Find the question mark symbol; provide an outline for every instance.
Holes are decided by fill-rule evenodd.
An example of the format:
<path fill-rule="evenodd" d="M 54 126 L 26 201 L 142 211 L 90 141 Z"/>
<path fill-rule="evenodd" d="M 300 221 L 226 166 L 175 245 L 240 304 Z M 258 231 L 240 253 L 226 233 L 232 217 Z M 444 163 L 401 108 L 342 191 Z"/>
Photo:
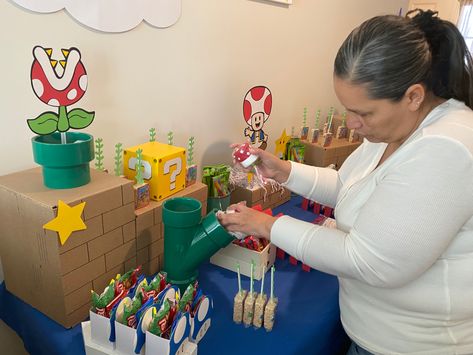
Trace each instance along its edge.
<path fill-rule="evenodd" d="M 177 158 L 172 159 L 165 162 L 164 167 L 164 175 L 169 174 L 171 166 L 176 165 L 176 169 L 172 172 L 170 179 L 170 190 L 171 190 L 175 189 L 176 185 L 175 185 L 177 174 L 178 176 L 181 171 L 182 167 L 182 163 L 181 158 L 177 157 Z"/>

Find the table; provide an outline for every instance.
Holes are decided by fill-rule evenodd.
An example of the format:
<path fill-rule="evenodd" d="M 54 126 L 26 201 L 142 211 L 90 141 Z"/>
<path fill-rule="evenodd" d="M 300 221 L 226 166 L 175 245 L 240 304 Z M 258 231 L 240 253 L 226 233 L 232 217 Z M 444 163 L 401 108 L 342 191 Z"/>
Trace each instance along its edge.
<path fill-rule="evenodd" d="M 204 292 L 214 298 L 214 313 L 211 327 L 199 345 L 198 353 L 202 355 L 213 354 L 315 354 L 344 354 L 349 346 L 349 340 L 344 332 L 339 319 L 338 292 L 338 282 L 336 277 L 313 270 L 306 272 L 301 269 L 301 265 L 295 266 L 290 264 L 286 256 L 286 260 L 276 260 L 275 287 L 275 295 L 280 299 L 276 315 L 275 327 L 272 332 L 267 332 L 263 329 L 246 328 L 242 325 L 234 324 L 232 320 L 233 298 L 238 288 L 235 273 L 207 263 L 202 264 L 199 270 L 199 283 Z M 0 318 L 23 338 L 26 350 L 32 354 L 48 354 L 75 355 L 84 353 L 81 329 L 80 325 L 67 330 L 7 291 L 3 282 L 0 286 Z M 281 212 L 308 221 L 314 220 L 315 215 L 300 208 L 301 198 L 294 195 L 290 201 L 274 209 L 275 214 Z M 242 276 L 242 287 L 249 289 L 249 278 Z M 267 276 L 264 289 L 269 293 L 269 278 Z M 254 287 L 259 291 L 260 284 L 257 280 Z"/>

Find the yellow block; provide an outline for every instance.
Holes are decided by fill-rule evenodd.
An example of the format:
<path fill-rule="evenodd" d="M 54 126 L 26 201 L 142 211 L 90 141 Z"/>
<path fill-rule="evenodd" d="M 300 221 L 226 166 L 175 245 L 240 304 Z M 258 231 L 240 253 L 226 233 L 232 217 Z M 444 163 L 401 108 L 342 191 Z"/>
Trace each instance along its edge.
<path fill-rule="evenodd" d="M 136 163 L 136 151 L 141 148 L 143 160 L 143 175 L 144 181 L 150 185 L 150 198 L 157 201 L 161 200 L 185 188 L 186 174 L 186 155 L 184 148 L 169 145 L 157 142 L 148 142 L 124 150 L 124 175 L 129 179 L 134 180 L 136 175 L 135 167 Z"/>

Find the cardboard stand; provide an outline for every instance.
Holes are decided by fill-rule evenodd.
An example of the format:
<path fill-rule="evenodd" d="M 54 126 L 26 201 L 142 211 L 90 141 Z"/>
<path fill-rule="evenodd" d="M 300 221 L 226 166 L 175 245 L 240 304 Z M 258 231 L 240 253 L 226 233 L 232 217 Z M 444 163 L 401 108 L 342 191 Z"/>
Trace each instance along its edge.
<path fill-rule="evenodd" d="M 110 319 L 99 315 L 91 311 L 89 312 L 90 316 L 89 327 L 91 336 L 91 340 L 96 344 L 106 349 L 111 351 L 115 350 L 115 342 L 110 341 L 111 328 Z"/>
<path fill-rule="evenodd" d="M 240 270 L 241 274 L 250 277 L 252 259 L 255 263 L 255 270 L 254 277 L 257 281 L 261 279 L 263 266 L 268 270 L 274 263 L 276 256 L 276 247 L 270 243 L 260 252 L 248 249 L 231 243 L 226 247 L 220 250 L 210 258 L 210 262 L 215 265 L 220 266 L 231 271 L 235 271 L 235 266 L 238 262 L 240 265 Z"/>
<path fill-rule="evenodd" d="M 194 317 L 190 317 L 191 326 L 190 337 L 191 341 L 198 344 L 205 335 L 211 324 L 211 317 L 213 310 L 213 300 L 210 296 L 205 296 L 197 307 Z"/>
<path fill-rule="evenodd" d="M 191 327 L 189 314 L 185 313 L 177 320 L 174 328 L 171 332 L 170 339 L 168 340 L 157 336 L 149 332 L 146 332 L 146 342 L 145 344 L 146 354 L 167 355 L 178 354 L 197 355 L 197 345 L 188 341 Z"/>

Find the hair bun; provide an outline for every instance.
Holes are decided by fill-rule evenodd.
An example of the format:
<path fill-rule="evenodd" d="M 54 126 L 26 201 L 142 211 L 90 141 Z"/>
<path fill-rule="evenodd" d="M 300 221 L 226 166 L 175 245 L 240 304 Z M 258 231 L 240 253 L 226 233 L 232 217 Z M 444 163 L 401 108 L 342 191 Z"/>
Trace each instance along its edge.
<path fill-rule="evenodd" d="M 439 38 L 442 34 L 442 20 L 438 16 L 438 11 L 416 9 L 409 11 L 405 16 L 411 19 L 414 25 L 418 28 L 424 33 L 427 40 L 432 48 L 435 48 L 439 42 L 440 38 Z"/>

